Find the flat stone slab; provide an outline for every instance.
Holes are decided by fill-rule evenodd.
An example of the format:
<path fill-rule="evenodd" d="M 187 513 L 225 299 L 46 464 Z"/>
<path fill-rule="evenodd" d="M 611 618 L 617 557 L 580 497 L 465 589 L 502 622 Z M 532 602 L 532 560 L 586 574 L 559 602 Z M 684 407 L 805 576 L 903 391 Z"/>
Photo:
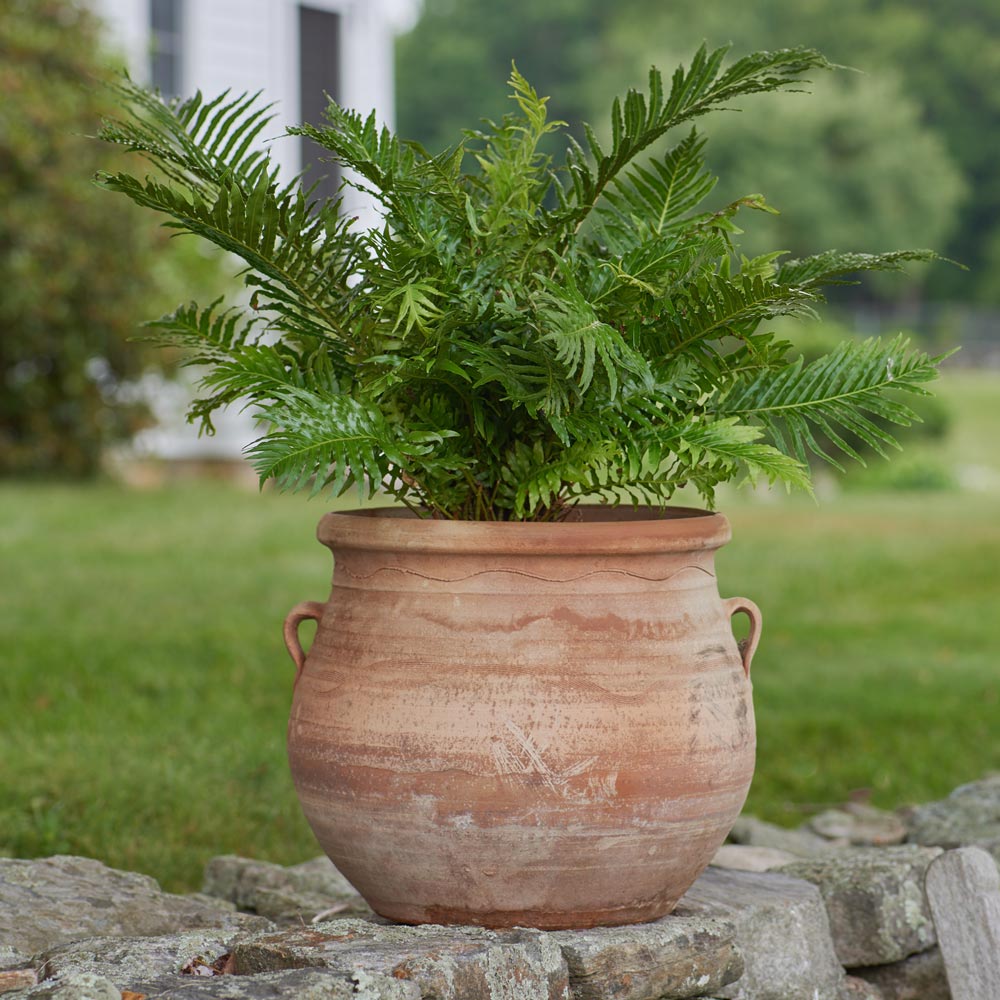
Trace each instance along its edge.
<path fill-rule="evenodd" d="M 865 980 L 878 988 L 884 1000 L 952 1000 L 946 977 L 945 969 L 940 950 L 935 947 L 898 962 L 885 965 L 850 970 L 851 975 Z"/>
<path fill-rule="evenodd" d="M 827 810 L 811 818 L 806 825 L 808 829 L 829 840 L 844 841 L 856 846 L 889 846 L 902 843 L 907 837 L 907 828 L 898 815 L 861 803 L 849 803 L 840 808 Z"/>
<path fill-rule="evenodd" d="M 926 892 L 937 930 L 940 947 L 953 1000 L 976 1000 L 1000 991 L 1000 872 L 992 856 L 977 846 L 947 851 L 931 863 L 926 876 Z"/>
<path fill-rule="evenodd" d="M 780 850 L 801 858 L 810 858 L 830 856 L 849 844 L 847 840 L 832 841 L 819 835 L 809 829 L 789 829 L 772 824 L 753 816 L 744 815 L 738 818 L 729 835 L 729 839 L 736 844 Z"/>
<path fill-rule="evenodd" d="M 794 863 L 781 869 L 783 873 L 812 882 L 819 888 L 825 902 L 835 949 L 840 962 L 847 967 L 880 965 L 895 962 L 933 946 L 936 941 L 934 924 L 924 891 L 924 880 L 928 866 L 940 853 L 939 849 L 904 845 L 884 848 L 857 849 L 828 858 Z"/>
<path fill-rule="evenodd" d="M 743 959 L 735 943 L 736 929 L 731 920 L 701 916 L 668 916 L 656 922 L 617 928 L 550 932 L 549 937 L 559 945 L 568 967 L 573 1000 L 677 1000 L 704 996 L 740 978 L 744 969 Z"/>
<path fill-rule="evenodd" d="M 356 918 L 321 923 L 312 928 L 288 929 L 235 942 L 229 970 L 237 976 L 295 968 L 320 968 L 343 973 L 363 973 L 416 983 L 424 996 L 444 1000 L 570 1000 L 568 970 L 559 945 L 544 932 L 526 929 L 502 932 L 466 927 L 376 925 Z"/>
<path fill-rule="evenodd" d="M 37 983 L 37 975 L 33 968 L 23 968 L 21 969 L 0 971 L 0 994 L 10 993 L 19 990 L 23 990 Z"/>
<path fill-rule="evenodd" d="M 0 970 L 8 970 L 26 967 L 30 964 L 30 955 L 26 954 L 18 949 L 4 944 L 0 944 Z"/>
<path fill-rule="evenodd" d="M 369 906 L 327 857 L 318 857 L 298 865 L 288 867 L 235 856 L 220 856 L 210 860 L 205 869 L 203 893 L 227 900 L 240 910 L 259 914 L 279 924 L 300 924 L 333 917 L 376 917 Z"/>
<path fill-rule="evenodd" d="M 744 974 L 736 983 L 713 992 L 724 1000 L 841 1000 L 844 983 L 844 971 L 834 952 L 826 910 L 819 890 L 811 883 L 776 872 L 756 873 L 708 868 L 681 900 L 675 912 L 676 916 L 701 915 L 731 920 L 736 927 L 736 940 L 745 962 Z"/>
<path fill-rule="evenodd" d="M 736 870 L 762 872 L 782 867 L 798 860 L 797 856 L 789 852 L 775 848 L 733 844 L 724 844 L 717 851 L 711 862 L 712 867 Z"/>
<path fill-rule="evenodd" d="M 41 981 L 88 973 L 109 980 L 121 991 L 141 992 L 140 985 L 158 977 L 180 974 L 185 967 L 195 965 L 199 958 L 210 964 L 216 957 L 227 953 L 232 932 L 221 930 L 205 930 L 150 937 L 107 937 L 91 938 L 52 949 L 35 956 L 34 965 Z"/>
<path fill-rule="evenodd" d="M 250 977 L 224 975 L 216 977 L 176 976 L 152 980 L 139 991 L 120 992 L 108 981 L 86 974 L 71 975 L 45 984 L 28 993 L 17 995 L 17 1000 L 108 1000 L 421 1000 L 421 993 L 416 984 L 361 972 L 354 974 L 317 969 L 296 969 Z"/>
<path fill-rule="evenodd" d="M 16 994 L 17 1000 L 23 997 L 33 1000 L 84 1000 L 122 1000 L 122 994 L 110 981 L 90 973 L 84 973 L 56 978 L 31 989 L 27 992 Z"/>
<path fill-rule="evenodd" d="M 904 811 L 902 817 L 908 831 L 908 840 L 914 843 L 951 849 L 968 846 L 978 846 L 989 852 L 1000 864 L 1000 775 L 961 786 L 945 799 Z"/>
<path fill-rule="evenodd" d="M 6 948 L 30 954 L 94 936 L 154 936 L 188 929 L 213 928 L 235 931 L 269 926 L 262 918 L 237 913 L 231 904 L 202 897 L 189 897 L 164 893 L 154 879 L 140 874 L 115 870 L 91 859 L 66 856 L 34 860 L 0 859 L 0 939 Z"/>

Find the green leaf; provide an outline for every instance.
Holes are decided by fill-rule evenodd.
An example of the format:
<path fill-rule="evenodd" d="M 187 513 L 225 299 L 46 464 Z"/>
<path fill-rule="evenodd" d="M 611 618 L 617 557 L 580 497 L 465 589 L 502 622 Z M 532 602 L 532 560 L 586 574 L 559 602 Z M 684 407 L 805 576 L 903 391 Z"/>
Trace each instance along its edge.
<path fill-rule="evenodd" d="M 757 423 L 766 430 L 779 449 L 804 461 L 809 451 L 840 468 L 839 462 L 820 447 L 813 433 L 817 429 L 825 432 L 842 454 L 861 461 L 855 449 L 844 441 L 843 433 L 855 433 L 884 456 L 887 448 L 899 448 L 897 440 L 870 417 L 874 416 L 905 427 L 917 419 L 916 414 L 893 393 L 897 390 L 925 394 L 924 385 L 938 376 L 937 365 L 943 359 L 910 348 L 907 338 L 900 334 L 888 342 L 873 337 L 863 342 L 845 342 L 833 352 L 805 366 L 800 360 L 776 372 L 760 372 L 753 378 L 734 387 L 720 404 L 719 412 Z"/>

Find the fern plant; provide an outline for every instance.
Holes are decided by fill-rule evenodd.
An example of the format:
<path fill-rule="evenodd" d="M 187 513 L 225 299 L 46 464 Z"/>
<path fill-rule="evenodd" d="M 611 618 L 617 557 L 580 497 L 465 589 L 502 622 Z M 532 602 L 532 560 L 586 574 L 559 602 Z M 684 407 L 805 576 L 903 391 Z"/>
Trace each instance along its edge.
<path fill-rule="evenodd" d="M 653 68 L 646 93 L 634 91 L 612 105 L 610 139 L 603 144 L 589 126 L 582 146 L 546 115 L 546 100 L 514 69 L 509 80 L 514 109 L 436 156 L 379 128 L 375 120 L 330 103 L 327 125 L 288 129 L 324 146 L 350 183 L 372 194 L 382 207 L 384 225 L 364 232 L 342 215 L 340 201 L 316 202 L 296 179 L 284 184 L 257 140 L 272 117 L 257 95 L 166 103 L 126 79 L 117 87 L 123 114 L 104 123 L 100 138 L 146 156 L 155 175 L 101 174 L 100 184 L 168 217 L 166 225 L 206 239 L 243 259 L 250 309 L 187 305 L 151 324 L 161 338 L 190 347 L 193 363 L 209 366 L 189 416 L 210 431 L 213 411 L 231 403 L 251 404 L 266 430 L 248 451 L 259 475 L 293 489 L 385 491 L 425 516 L 482 520 L 552 520 L 583 499 L 663 505 L 680 486 L 691 483 L 711 506 L 717 484 L 737 477 L 809 488 L 807 452 L 823 453 L 817 437 L 860 461 L 848 439 L 861 439 L 883 454 L 895 444 L 884 423 L 908 424 L 915 416 L 894 390 L 923 394 L 939 362 L 898 339 L 850 343 L 806 366 L 761 325 L 776 316 L 810 314 L 829 285 L 847 282 L 858 271 L 895 269 L 936 255 L 924 250 L 868 254 L 827 252 L 783 263 L 779 252 L 748 259 L 737 252 L 737 214 L 772 210 L 758 193 L 711 211 L 703 207 L 716 182 L 704 163 L 705 140 L 690 123 L 746 95 L 801 87 L 805 74 L 831 65 L 809 48 L 756 53 L 724 66 L 726 51 L 701 49 L 669 82 Z M 544 136 L 565 134 L 566 158 L 558 164 L 542 151 Z M 648 152 L 655 142 L 683 127 L 684 133 L 661 155 Z"/>

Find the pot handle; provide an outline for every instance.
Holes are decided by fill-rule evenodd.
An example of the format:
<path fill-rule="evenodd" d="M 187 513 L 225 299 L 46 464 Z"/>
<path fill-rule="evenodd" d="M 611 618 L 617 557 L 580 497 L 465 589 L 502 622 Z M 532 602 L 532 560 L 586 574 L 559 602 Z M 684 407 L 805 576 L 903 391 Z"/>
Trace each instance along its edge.
<path fill-rule="evenodd" d="M 307 620 L 320 621 L 326 604 L 313 601 L 304 601 L 293 607 L 286 617 L 283 626 L 283 636 L 286 647 L 296 666 L 295 684 L 296 684 L 305 664 L 306 654 L 303 650 L 298 635 L 298 628 L 302 621 Z"/>
<path fill-rule="evenodd" d="M 745 674 L 749 679 L 752 660 L 760 638 L 762 623 L 762 616 L 759 608 L 753 601 L 742 597 L 736 597 L 723 601 L 724 612 L 730 620 L 736 613 L 745 613 L 750 621 L 750 632 L 747 638 L 739 641 L 738 646 Z"/>

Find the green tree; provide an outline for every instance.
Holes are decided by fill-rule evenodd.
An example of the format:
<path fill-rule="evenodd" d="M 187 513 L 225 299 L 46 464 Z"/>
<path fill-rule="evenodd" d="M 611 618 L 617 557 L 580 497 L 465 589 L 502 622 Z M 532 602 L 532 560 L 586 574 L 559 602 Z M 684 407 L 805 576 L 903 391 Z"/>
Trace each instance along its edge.
<path fill-rule="evenodd" d="M 426 0 L 418 26 L 396 44 L 399 134 L 412 136 L 437 151 L 455 142 L 461 131 L 484 116 L 498 120 L 511 106 L 504 83 L 512 62 L 549 97 L 553 116 L 575 123 L 592 115 L 582 83 L 600 58 L 609 5 L 590 0 L 550 0 L 544 3 L 522 0 L 494 3 L 483 0 Z"/>
<path fill-rule="evenodd" d="M 818 47 L 835 61 L 862 70 L 876 87 L 891 87 L 894 79 L 907 99 L 888 108 L 857 106 L 858 117 L 887 126 L 896 113 L 908 119 L 908 128 L 892 125 L 883 144 L 896 146 L 896 155 L 909 153 L 911 174 L 904 190 L 914 199 L 905 212 L 914 218 L 939 191 L 937 185 L 947 173 L 962 175 L 962 184 L 945 183 L 940 204 L 928 217 L 928 241 L 945 209 L 952 217 L 943 251 L 970 267 L 968 272 L 944 267 L 927 276 L 926 294 L 930 297 L 976 299 L 985 303 L 1000 303 L 1000 276 L 988 263 L 1000 224 L 1000 173 L 994 168 L 1000 153 L 1000 50 L 988 40 L 1000 37 L 1000 6 L 990 0 L 963 0 L 945 5 L 931 0 L 816 0 L 792 5 L 782 0 L 759 0 L 753 4 L 707 4 L 693 0 L 676 0 L 667 6 L 651 0 L 623 0 L 616 4 L 604 38 L 603 70 L 619 86 L 622 72 L 639 81 L 649 62 L 666 62 L 665 51 L 681 53 L 705 38 L 712 44 L 734 41 L 738 49 L 806 45 Z M 886 223 L 899 214 L 897 191 L 887 183 L 878 200 L 886 206 Z M 850 213 L 847 206 L 831 198 L 829 217 Z M 789 203 L 785 193 L 767 190 L 783 206 Z M 884 163 L 871 173 L 887 177 Z M 802 188 L 806 170 L 791 194 Z M 759 116 L 760 129 L 767 131 L 769 125 Z M 592 87 L 607 86 L 595 77 Z"/>
<path fill-rule="evenodd" d="M 964 186 L 960 172 L 951 160 L 940 136 L 921 126 L 919 105 L 907 96 L 900 83 L 888 75 L 841 74 L 813 81 L 809 99 L 794 94 L 777 97 L 766 115 L 750 104 L 740 113 L 723 117 L 707 157 L 723 179 L 718 195 L 726 202 L 749 190 L 762 189 L 780 212 L 756 217 L 740 242 L 750 255 L 778 246 L 799 257 L 814 251 L 817 245 L 841 247 L 890 245 L 895 242 L 944 246 L 952 232 Z M 898 294 L 907 284 L 878 280 L 868 287 L 883 296 Z M 917 279 L 934 272 L 914 270 Z"/>
<path fill-rule="evenodd" d="M 177 270 L 185 255 L 164 252 L 168 238 L 129 205 L 107 202 L 90 179 L 107 156 L 82 134 L 95 132 L 108 104 L 99 84 L 105 68 L 100 56 L 100 25 L 76 0 L 5 0 L 0 12 L 0 264 L 0 474 L 46 474 L 85 476 L 98 471 L 103 446 L 130 436 L 144 421 L 144 407 L 121 399 L 120 386 L 146 364 L 142 351 L 128 342 L 153 304 L 190 279 L 199 288 L 188 250 L 186 276 Z M 163 278 L 174 288 L 159 292 Z"/>
<path fill-rule="evenodd" d="M 727 175 L 731 164 L 752 163 L 756 175 L 737 178 L 752 190 L 762 190 L 784 213 L 773 225 L 795 247 L 878 245 L 899 240 L 936 245 L 971 267 L 970 273 L 947 267 L 913 275 L 915 284 L 890 286 L 912 294 L 926 278 L 925 295 L 1000 301 L 1000 270 L 989 267 L 1000 241 L 1000 173 L 993 168 L 1000 154 L 1000 128 L 990 127 L 1000 116 L 1000 59 L 984 40 L 1000 36 L 1000 7 L 982 0 L 945 5 L 928 0 L 818 0 L 792 5 L 783 0 L 706 3 L 701 0 L 621 0 L 613 5 L 590 0 L 561 0 L 556 4 L 494 4 L 481 0 L 426 0 L 424 18 L 399 45 L 399 111 L 402 130 L 438 147 L 451 134 L 455 118 L 485 106 L 503 108 L 503 95 L 495 81 L 513 57 L 542 91 L 553 95 L 552 114 L 571 120 L 605 121 L 604 94 L 642 83 L 649 65 L 669 66 L 705 39 L 710 46 L 734 43 L 735 57 L 752 49 L 810 45 L 828 53 L 834 61 L 861 69 L 864 75 L 842 73 L 824 84 L 814 100 L 803 101 L 791 95 L 776 108 L 751 107 L 714 135 L 708 156 Z M 797 220 L 797 230 L 786 235 L 782 228 L 787 217 Z"/>

